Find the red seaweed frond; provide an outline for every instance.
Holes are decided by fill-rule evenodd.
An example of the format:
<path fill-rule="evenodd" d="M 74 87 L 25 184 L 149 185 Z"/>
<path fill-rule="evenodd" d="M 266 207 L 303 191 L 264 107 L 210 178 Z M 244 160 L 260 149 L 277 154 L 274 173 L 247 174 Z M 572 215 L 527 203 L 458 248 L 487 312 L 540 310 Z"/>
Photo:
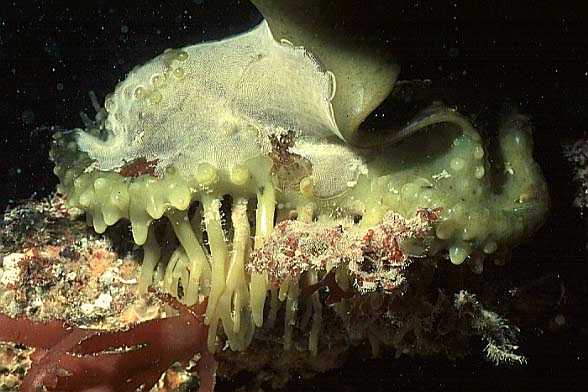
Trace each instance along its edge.
<path fill-rule="evenodd" d="M 210 391 L 214 390 L 216 363 L 212 355 L 208 352 L 206 343 L 208 331 L 203 315 L 206 308 L 206 300 L 192 308 L 178 305 L 177 301 L 164 297 L 165 301 L 180 312 L 177 316 L 143 322 L 122 331 L 102 331 L 71 326 L 61 321 L 35 322 L 23 317 L 13 318 L 0 314 L 0 340 L 20 343 L 37 349 L 32 357 L 33 364 L 25 377 L 21 388 L 22 392 L 33 392 L 44 386 L 49 391 L 72 392 L 84 391 L 117 392 L 133 391 L 142 386 L 148 391 L 158 381 L 161 375 L 175 362 L 187 362 L 197 353 L 202 354 L 197 368 L 201 382 L 199 391 Z"/>

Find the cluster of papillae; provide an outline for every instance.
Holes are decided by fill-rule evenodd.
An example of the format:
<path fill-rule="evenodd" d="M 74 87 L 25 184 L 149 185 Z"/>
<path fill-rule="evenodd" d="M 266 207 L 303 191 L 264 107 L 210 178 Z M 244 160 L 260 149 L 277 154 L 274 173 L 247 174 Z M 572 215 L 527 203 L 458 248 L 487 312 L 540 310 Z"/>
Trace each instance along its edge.
<path fill-rule="evenodd" d="M 399 145 L 382 145 L 377 151 L 358 150 L 344 141 L 334 116 L 335 75 L 328 71 L 305 49 L 275 40 L 265 22 L 250 32 L 224 40 L 168 51 L 135 70 L 117 86 L 93 122 L 86 119 L 86 129 L 57 135 L 52 153 L 61 182 L 59 190 L 67 195 L 70 205 L 85 212 L 87 221 L 100 233 L 121 219 L 130 221 L 134 241 L 145 250 L 139 289 L 158 286 L 190 306 L 208 298 L 205 321 L 209 328 L 208 349 L 216 350 L 219 336 L 225 338 L 232 349 L 243 350 L 250 344 L 256 329 L 284 314 L 284 347 L 292 348 L 293 325 L 305 325 L 310 351 L 317 352 L 323 306 L 321 291 L 336 292 L 340 301 L 377 290 L 395 294 L 405 286 L 407 268 L 416 257 L 446 256 L 456 265 L 472 259 L 475 271 L 481 272 L 484 258 L 508 247 L 538 226 L 546 210 L 546 191 L 542 176 L 532 157 L 531 135 L 524 117 L 515 115 L 502 125 L 497 142 L 502 171 L 491 166 L 481 137 L 468 121 L 449 108 L 435 107 L 410 123 L 403 132 L 411 137 Z M 345 305 L 335 307 L 343 315 Z"/>

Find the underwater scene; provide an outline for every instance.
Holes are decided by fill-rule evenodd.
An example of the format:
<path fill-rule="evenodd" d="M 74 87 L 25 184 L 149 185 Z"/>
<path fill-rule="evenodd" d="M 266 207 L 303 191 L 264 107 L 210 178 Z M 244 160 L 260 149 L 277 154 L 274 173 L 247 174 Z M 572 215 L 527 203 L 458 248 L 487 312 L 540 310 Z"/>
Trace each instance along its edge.
<path fill-rule="evenodd" d="M 0 199 L 0 392 L 377 391 L 585 391 L 588 371 L 588 38 L 582 28 L 586 20 L 572 3 L 354 0 L 223 0 L 113 1 L 2 0 L 0 7 L 1 120 Z"/>

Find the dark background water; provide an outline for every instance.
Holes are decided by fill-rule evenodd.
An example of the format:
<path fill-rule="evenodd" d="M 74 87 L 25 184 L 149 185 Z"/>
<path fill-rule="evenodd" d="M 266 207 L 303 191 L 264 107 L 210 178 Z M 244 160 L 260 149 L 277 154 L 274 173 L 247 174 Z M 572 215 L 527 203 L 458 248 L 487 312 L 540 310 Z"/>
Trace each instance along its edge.
<path fill-rule="evenodd" d="M 562 155 L 562 144 L 587 136 L 588 112 L 588 37 L 584 26 L 588 19 L 573 2 L 539 1 L 383 1 L 358 1 L 358 13 L 370 15 L 370 7 L 389 17 L 391 23 L 357 26 L 357 34 L 367 34 L 383 42 L 399 59 L 402 65 L 401 79 L 431 79 L 443 90 L 447 100 L 476 121 L 492 123 L 492 114 L 514 107 L 530 115 L 535 126 L 536 156 L 544 171 L 552 193 L 552 214 L 534 240 L 520 247 L 513 257 L 532 271 L 531 278 L 554 273 L 574 293 L 586 288 L 586 221 L 571 204 L 577 186 L 571 182 L 572 170 Z M 25 197 L 48 195 L 57 183 L 47 156 L 53 127 L 73 128 L 81 125 L 79 111 L 93 112 L 87 94 L 91 89 L 102 99 L 130 69 L 169 48 L 222 37 L 248 29 L 261 19 L 248 1 L 205 0 L 131 1 L 96 0 L 76 1 L 1 0 L 0 8 L 0 208 Z M 521 343 L 532 362 L 524 369 L 495 368 L 474 356 L 469 360 L 455 363 L 437 359 L 395 361 L 389 358 L 364 362 L 353 360 L 342 370 L 329 373 L 310 383 L 299 382 L 291 385 L 291 390 L 414 390 L 547 390 L 582 390 L 588 376 L 587 322 L 579 316 L 568 318 L 577 322 L 558 334 L 529 332 Z M 577 302 L 579 314 L 587 314 L 579 309 L 587 303 Z"/>

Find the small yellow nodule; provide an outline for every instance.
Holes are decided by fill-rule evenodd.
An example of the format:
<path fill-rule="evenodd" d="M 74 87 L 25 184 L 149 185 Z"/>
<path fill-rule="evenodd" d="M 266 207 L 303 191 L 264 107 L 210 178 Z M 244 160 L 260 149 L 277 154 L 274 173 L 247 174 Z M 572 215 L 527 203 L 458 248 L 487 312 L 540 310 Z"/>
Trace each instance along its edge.
<path fill-rule="evenodd" d="M 94 182 L 94 188 L 96 192 L 102 192 L 107 190 L 108 182 L 105 178 L 97 178 Z"/>
<path fill-rule="evenodd" d="M 176 60 L 180 61 L 184 61 L 188 59 L 188 54 L 187 52 L 182 50 L 183 51 L 178 52 L 176 56 Z"/>
<path fill-rule="evenodd" d="M 175 78 L 179 80 L 183 79 L 185 76 L 185 72 L 183 68 L 175 68 L 172 73 Z"/>
<path fill-rule="evenodd" d="M 165 78 L 164 75 L 160 74 L 154 74 L 151 78 L 151 83 L 153 86 L 157 88 L 163 86 L 165 82 Z"/>
<path fill-rule="evenodd" d="M 313 195 L 314 188 L 312 178 L 310 177 L 304 177 L 300 182 L 300 191 L 302 195 L 310 199 Z"/>
<path fill-rule="evenodd" d="M 189 188 L 183 183 L 172 183 L 168 188 L 168 199 L 171 205 L 175 208 L 179 210 L 185 210 L 189 207 L 191 200 L 191 194 Z"/>
<path fill-rule="evenodd" d="M 160 103 L 163 97 L 161 93 L 157 91 L 154 91 L 149 95 L 148 100 L 149 104 L 154 105 Z"/>
<path fill-rule="evenodd" d="M 463 263 L 469 255 L 471 251 L 468 246 L 464 245 L 462 246 L 451 246 L 449 250 L 449 254 L 450 260 L 454 265 L 459 265 Z"/>
<path fill-rule="evenodd" d="M 147 91 L 144 87 L 140 86 L 139 86 L 134 90 L 133 97 L 139 100 L 144 99 L 147 95 Z"/>
<path fill-rule="evenodd" d="M 105 108 L 108 113 L 112 113 L 115 107 L 115 104 L 111 93 L 105 99 L 105 105 L 104 103 Z"/>
<path fill-rule="evenodd" d="M 217 183 L 219 179 L 218 171 L 215 167 L 208 163 L 203 163 L 198 166 L 197 170 L 196 179 L 201 186 L 205 187 L 213 185 Z"/>
<path fill-rule="evenodd" d="M 249 170 L 245 167 L 241 165 L 236 165 L 230 172 L 230 179 L 232 183 L 238 186 L 242 186 L 246 184 L 250 178 L 250 174 Z"/>

